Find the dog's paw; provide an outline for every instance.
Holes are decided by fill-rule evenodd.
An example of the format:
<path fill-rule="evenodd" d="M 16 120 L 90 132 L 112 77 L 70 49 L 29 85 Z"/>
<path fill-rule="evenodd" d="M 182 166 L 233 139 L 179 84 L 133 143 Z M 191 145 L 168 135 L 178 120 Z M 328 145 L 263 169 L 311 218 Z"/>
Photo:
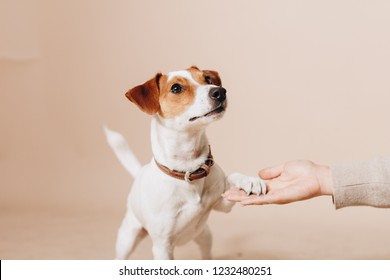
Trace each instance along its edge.
<path fill-rule="evenodd" d="M 247 193 L 247 195 L 253 194 L 258 195 L 265 194 L 266 192 L 266 187 L 265 183 L 262 179 L 253 177 L 249 177 L 247 178 L 242 180 L 242 184 L 238 187 L 243 190 Z"/>
<path fill-rule="evenodd" d="M 231 187 L 238 188 L 245 191 L 248 195 L 253 194 L 257 195 L 266 194 L 266 186 L 265 182 L 261 179 L 257 177 L 251 177 L 243 175 L 238 173 L 235 173 L 228 176 L 228 180 Z"/>

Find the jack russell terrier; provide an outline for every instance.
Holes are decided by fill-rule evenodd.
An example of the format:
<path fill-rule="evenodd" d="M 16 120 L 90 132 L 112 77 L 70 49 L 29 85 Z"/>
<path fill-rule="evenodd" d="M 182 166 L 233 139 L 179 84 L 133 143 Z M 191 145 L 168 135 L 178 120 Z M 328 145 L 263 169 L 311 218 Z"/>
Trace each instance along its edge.
<path fill-rule="evenodd" d="M 151 142 L 153 157 L 150 163 L 142 167 L 129 148 L 121 134 L 104 128 L 109 144 L 122 164 L 135 179 L 128 199 L 126 215 L 119 229 L 116 244 L 116 259 L 126 259 L 144 237 L 149 234 L 153 243 L 152 248 L 154 259 L 174 259 L 174 246 L 184 244 L 193 240 L 199 245 L 203 259 L 211 259 L 211 233 L 206 223 L 211 210 L 230 212 L 234 204 L 224 199 L 221 195 L 230 188 L 239 188 L 248 193 L 266 194 L 266 186 L 259 177 L 250 177 L 237 173 L 226 176 L 220 167 L 214 162 L 205 130 L 207 125 L 223 116 L 227 106 L 226 91 L 217 72 L 209 70 L 202 71 L 194 66 L 186 70 L 171 72 L 165 75 L 160 73 L 143 84 L 135 87 L 126 93 L 126 97 L 144 112 L 151 115 Z"/>

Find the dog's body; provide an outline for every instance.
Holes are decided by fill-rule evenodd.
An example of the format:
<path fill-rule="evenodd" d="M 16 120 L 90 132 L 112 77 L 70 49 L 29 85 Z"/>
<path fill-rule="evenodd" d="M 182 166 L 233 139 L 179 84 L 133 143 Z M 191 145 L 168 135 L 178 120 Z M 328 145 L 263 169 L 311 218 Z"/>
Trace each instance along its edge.
<path fill-rule="evenodd" d="M 218 73 L 213 71 L 202 71 L 194 66 L 186 70 L 173 72 L 167 75 L 157 74 L 155 78 L 127 92 L 126 96 L 142 110 L 152 115 L 151 132 L 151 140 L 154 159 L 142 168 L 131 152 L 122 136 L 115 132 L 106 130 L 109 143 L 124 166 L 136 178 L 128 198 L 127 213 L 119 230 L 116 248 L 116 259 L 125 259 L 148 232 L 153 242 L 153 254 L 155 259 L 173 259 L 174 247 L 194 240 L 200 246 L 203 259 L 211 259 L 211 234 L 206 222 L 211 210 L 229 212 L 234 204 L 225 200 L 220 196 L 230 187 L 238 187 L 250 192 L 258 194 L 265 193 L 265 184 L 259 178 L 249 177 L 236 173 L 227 177 L 219 166 L 213 163 L 209 143 L 205 133 L 207 124 L 222 117 L 227 105 L 225 89 L 221 87 L 221 83 Z"/>

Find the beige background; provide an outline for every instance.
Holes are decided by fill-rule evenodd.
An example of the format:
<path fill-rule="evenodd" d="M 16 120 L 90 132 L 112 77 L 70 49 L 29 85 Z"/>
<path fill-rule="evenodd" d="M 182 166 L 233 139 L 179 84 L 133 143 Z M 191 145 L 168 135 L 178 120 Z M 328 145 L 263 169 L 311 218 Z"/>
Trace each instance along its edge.
<path fill-rule="evenodd" d="M 328 164 L 371 158 L 372 156 L 389 154 L 390 50 L 390 1 L 365 1 L 342 0 L 320 1 L 238 1 L 210 0 L 192 1 L 170 0 L 161 1 L 89 0 L 67 1 L 31 0 L 0 0 L 0 259 L 111 259 L 113 255 L 116 231 L 124 214 L 126 197 L 132 180 L 118 162 L 106 144 L 102 131 L 103 124 L 123 133 L 142 162 L 150 161 L 149 118 L 123 97 L 127 89 L 145 81 L 159 71 L 164 72 L 186 68 L 192 65 L 219 71 L 228 93 L 229 107 L 225 118 L 209 127 L 208 132 L 215 158 L 227 173 L 235 171 L 256 175 L 258 169 L 292 159 L 309 159 L 319 163 Z M 214 256 L 218 259 L 390 259 L 388 239 L 390 228 L 388 210 L 365 207 L 348 208 L 335 211 L 328 196 L 285 206 L 237 207 L 229 214 L 212 213 L 210 223 L 214 237 Z M 183 259 L 200 258 L 194 244 L 176 249 L 176 257 Z M 137 259 L 151 258 L 150 240 L 145 240 L 131 258 Z"/>

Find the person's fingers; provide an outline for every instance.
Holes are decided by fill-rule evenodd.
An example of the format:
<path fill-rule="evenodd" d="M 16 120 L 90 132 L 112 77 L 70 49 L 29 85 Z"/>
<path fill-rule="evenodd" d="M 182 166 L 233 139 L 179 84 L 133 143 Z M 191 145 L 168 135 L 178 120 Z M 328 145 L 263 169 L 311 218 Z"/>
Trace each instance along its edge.
<path fill-rule="evenodd" d="M 250 196 L 246 198 L 242 198 L 241 203 L 243 205 L 252 205 L 275 204 L 286 204 L 291 202 L 300 200 L 304 199 L 300 193 L 296 191 L 297 190 L 293 187 L 288 187 L 286 188 L 278 189 L 274 191 L 271 191 L 265 195 L 257 196 Z"/>
<path fill-rule="evenodd" d="M 231 188 L 226 191 L 225 192 L 223 195 L 224 196 L 235 194 L 237 194 L 241 192 L 243 192 L 243 191 L 237 188 Z"/>
<path fill-rule="evenodd" d="M 242 206 L 251 205 L 257 205 L 276 204 L 283 204 L 279 202 L 280 200 L 278 197 L 278 195 L 268 194 L 267 195 L 255 196 L 251 196 L 244 198 L 242 198 L 240 202 Z"/>
<path fill-rule="evenodd" d="M 266 168 L 265 168 L 259 171 L 259 177 L 265 180 L 270 180 L 280 176 L 284 169 L 284 164 L 283 164 L 272 167 Z"/>
<path fill-rule="evenodd" d="M 242 190 L 237 189 L 233 188 L 234 189 L 230 189 L 223 194 L 222 196 L 226 199 L 233 202 L 239 202 L 243 199 L 247 197 L 247 194 Z"/>

